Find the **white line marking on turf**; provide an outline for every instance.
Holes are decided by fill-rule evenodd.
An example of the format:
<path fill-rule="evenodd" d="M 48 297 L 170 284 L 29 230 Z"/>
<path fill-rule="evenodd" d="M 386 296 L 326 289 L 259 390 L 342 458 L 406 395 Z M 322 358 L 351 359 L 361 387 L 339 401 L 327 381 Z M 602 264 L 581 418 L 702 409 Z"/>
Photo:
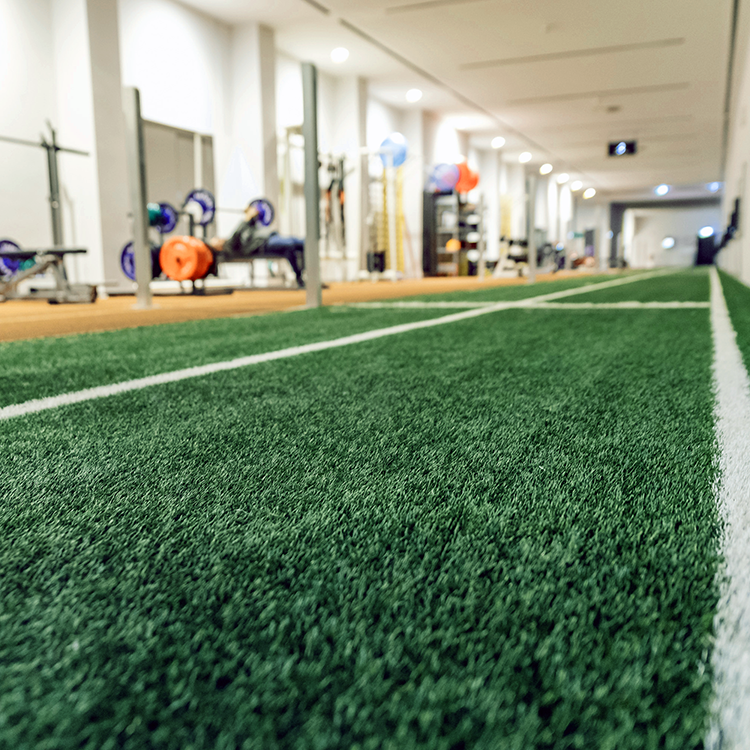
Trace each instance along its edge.
<path fill-rule="evenodd" d="M 710 308 L 710 302 L 680 301 L 653 301 L 649 302 L 629 301 L 606 303 L 541 302 L 530 305 L 524 301 L 510 302 L 508 307 L 522 307 L 532 309 L 558 309 L 562 310 L 591 309 L 659 309 Z M 497 303 L 483 302 L 485 303 L 455 301 L 457 302 L 437 302 L 361 303 L 347 304 L 346 307 L 373 309 L 434 309 L 453 308 L 464 309 L 489 307 Z"/>
<path fill-rule="evenodd" d="M 739 351 L 717 271 L 711 268 L 711 315 L 714 343 L 714 376 L 717 398 L 715 414 L 720 453 L 721 474 L 718 495 L 720 509 L 725 521 L 725 530 L 722 542 L 725 564 L 721 578 L 721 596 L 715 620 L 716 640 L 713 655 L 715 697 L 713 707 L 714 715 L 705 746 L 711 750 L 747 750 L 750 746 L 750 503 L 750 381 Z"/>
<path fill-rule="evenodd" d="M 532 307 L 541 302 L 581 293 L 582 288 L 574 288 L 513 302 L 499 302 L 480 308 L 472 309 L 430 320 L 414 322 L 365 332 L 331 340 L 313 343 L 206 365 L 192 367 L 109 385 L 98 386 L 82 390 L 29 401 L 0 408 L 0 421 L 41 411 L 143 389 L 149 387 L 245 367 L 271 361 L 350 345 L 425 328 L 434 327 L 513 308 Z M 664 274 L 665 271 L 603 282 L 586 286 L 585 291 L 608 288 Z"/>
<path fill-rule="evenodd" d="M 556 303 L 552 302 L 539 304 L 534 306 L 535 308 L 546 309 L 544 308 L 561 310 L 572 309 L 634 309 L 638 310 L 653 309 L 690 309 L 701 308 L 706 309 L 710 307 L 709 302 L 655 301 L 649 302 L 627 301 L 622 302 L 604 303 Z"/>

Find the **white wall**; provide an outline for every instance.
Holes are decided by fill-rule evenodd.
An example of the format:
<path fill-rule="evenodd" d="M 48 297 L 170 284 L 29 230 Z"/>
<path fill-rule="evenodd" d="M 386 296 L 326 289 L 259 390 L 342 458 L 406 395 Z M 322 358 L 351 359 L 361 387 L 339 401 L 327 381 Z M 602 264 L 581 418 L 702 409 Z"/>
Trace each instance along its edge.
<path fill-rule="evenodd" d="M 5 106 L 0 107 L 0 135 L 35 141 L 45 129 L 45 120 L 57 121 L 57 111 L 53 33 L 50 0 L 0 0 L 0 96 Z M 3 166 L 3 179 L 0 183 L 0 238 L 9 238 L 27 247 L 40 247 L 48 245 L 52 239 L 48 198 L 49 194 L 45 153 L 42 149 L 9 144 L 0 142 L 0 162 Z M 66 162 L 76 157 L 66 156 Z"/>
<path fill-rule="evenodd" d="M 728 225 L 733 211 L 736 198 L 740 198 L 740 230 L 726 248 L 719 253 L 717 261 L 721 267 L 739 277 L 746 283 L 750 283 L 750 215 L 748 201 L 748 164 L 750 160 L 750 126 L 748 119 L 750 112 L 750 45 L 743 51 L 743 58 L 736 61 L 735 76 L 739 83 L 732 104 L 732 113 L 730 123 L 730 133 L 725 171 L 724 195 L 722 207 L 722 231 Z"/>
<path fill-rule="evenodd" d="M 720 208 L 704 207 L 705 208 L 628 209 L 623 221 L 624 258 L 632 268 L 646 268 L 670 266 L 689 266 L 694 263 L 697 250 L 697 236 L 700 229 L 705 226 L 712 226 L 718 234 L 721 221 Z M 664 249 L 661 242 L 667 237 L 673 237 L 677 243 L 670 249 Z M 589 228 L 593 228 L 597 224 L 592 224 Z"/>

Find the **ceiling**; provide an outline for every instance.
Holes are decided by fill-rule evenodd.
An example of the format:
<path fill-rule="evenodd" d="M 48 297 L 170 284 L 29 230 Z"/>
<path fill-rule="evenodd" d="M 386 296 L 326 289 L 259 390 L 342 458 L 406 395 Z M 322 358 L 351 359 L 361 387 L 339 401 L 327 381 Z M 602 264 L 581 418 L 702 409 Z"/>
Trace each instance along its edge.
<path fill-rule="evenodd" d="M 705 183 L 721 179 L 722 141 L 733 0 L 464 0 L 181 0 L 225 22 L 260 21 L 275 28 L 278 48 L 298 58 L 312 61 L 324 71 L 367 76 L 373 95 L 400 107 L 415 106 L 458 117 L 475 140 L 506 136 L 505 158 L 515 159 L 521 150 L 532 151 L 535 162 L 551 161 L 558 172 L 564 170 L 611 195 L 646 196 L 660 182 L 678 186 L 686 194 L 705 195 Z M 637 155 L 609 158 L 606 144 L 614 140 L 638 140 Z M 340 45 L 352 52 L 346 64 L 336 66 L 330 59 L 330 50 Z M 403 94 L 413 86 L 426 93 L 418 105 L 407 105 Z"/>

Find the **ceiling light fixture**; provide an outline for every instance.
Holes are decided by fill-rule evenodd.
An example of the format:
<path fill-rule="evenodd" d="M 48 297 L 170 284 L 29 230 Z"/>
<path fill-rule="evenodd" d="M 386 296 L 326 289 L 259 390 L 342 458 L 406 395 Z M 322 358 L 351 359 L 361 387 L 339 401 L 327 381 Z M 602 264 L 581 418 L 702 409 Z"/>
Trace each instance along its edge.
<path fill-rule="evenodd" d="M 407 91 L 406 96 L 406 100 L 411 103 L 415 103 L 422 99 L 423 93 L 422 91 L 416 88 L 414 88 Z"/>
<path fill-rule="evenodd" d="M 524 152 L 520 154 L 519 158 L 519 162 L 524 164 L 530 162 L 532 158 L 532 154 L 529 152 Z"/>
<path fill-rule="evenodd" d="M 570 187 L 571 191 L 576 192 L 580 190 L 583 186 L 583 183 L 579 180 L 572 182 Z"/>
<path fill-rule="evenodd" d="M 668 236 L 663 239 L 661 244 L 664 249 L 671 249 L 675 247 L 676 241 L 674 237 Z"/>
<path fill-rule="evenodd" d="M 664 196 L 670 192 L 670 186 L 666 184 L 662 184 L 653 189 L 657 196 Z"/>
<path fill-rule="evenodd" d="M 704 226 L 699 232 L 699 237 L 705 239 L 712 237 L 715 233 L 713 227 L 709 226 Z"/>
<path fill-rule="evenodd" d="M 494 137 L 491 142 L 492 149 L 499 149 L 503 147 L 506 143 L 506 139 L 501 136 Z"/>
<path fill-rule="evenodd" d="M 592 187 L 593 188 L 588 188 L 583 194 L 583 198 L 587 200 L 593 198 L 596 194 L 597 191 Z"/>
<path fill-rule="evenodd" d="M 559 175 L 558 174 L 557 180 L 558 184 L 564 184 L 568 182 L 569 180 L 569 176 L 567 173 L 563 173 Z"/>
<path fill-rule="evenodd" d="M 547 163 L 540 167 L 540 174 L 545 175 L 549 174 L 553 171 L 553 167 L 551 164 Z"/>
<path fill-rule="evenodd" d="M 340 64 L 345 62 L 349 57 L 349 52 L 347 48 L 339 47 L 332 50 L 330 55 L 331 59 L 334 63 Z"/>
<path fill-rule="evenodd" d="M 708 184 L 707 187 L 709 191 L 714 193 L 719 191 L 721 187 L 721 183 L 715 181 Z"/>

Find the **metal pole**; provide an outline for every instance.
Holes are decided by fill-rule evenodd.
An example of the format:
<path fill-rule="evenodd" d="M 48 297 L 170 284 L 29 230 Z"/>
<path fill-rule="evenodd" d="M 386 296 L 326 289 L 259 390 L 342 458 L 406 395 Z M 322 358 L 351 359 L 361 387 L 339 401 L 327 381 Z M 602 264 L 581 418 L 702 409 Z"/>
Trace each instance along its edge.
<path fill-rule="evenodd" d="M 527 247 L 528 255 L 528 283 L 532 284 L 536 282 L 537 250 L 536 241 L 536 230 L 535 226 L 536 220 L 535 214 L 536 204 L 536 191 L 537 181 L 535 173 L 532 172 L 528 178 L 528 209 L 527 213 L 528 219 Z"/>
<path fill-rule="evenodd" d="M 51 137 L 51 143 L 47 145 L 46 141 L 42 140 L 47 153 L 50 194 L 50 204 L 52 224 L 53 244 L 57 247 L 62 247 L 64 244 L 60 190 L 56 135 L 56 131 L 50 125 Z"/>
<path fill-rule="evenodd" d="M 125 88 L 123 92 L 123 109 L 125 117 L 127 158 L 133 220 L 133 244 L 137 289 L 137 298 L 136 309 L 148 309 L 152 307 L 152 298 L 150 284 L 152 277 L 152 266 L 148 230 L 149 226 L 147 206 L 146 173 L 143 127 L 141 116 L 139 90 L 135 88 Z"/>
<path fill-rule="evenodd" d="M 480 282 L 484 282 L 486 264 L 485 259 L 485 246 L 486 246 L 484 226 L 484 197 L 482 193 L 479 200 L 478 210 L 479 222 L 477 226 L 479 233 L 479 244 L 478 242 L 479 257 L 477 274 Z"/>
<path fill-rule="evenodd" d="M 322 303 L 322 295 L 320 275 L 319 247 L 320 229 L 320 197 L 317 123 L 317 69 L 312 63 L 302 63 L 303 100 L 303 130 L 305 154 L 305 182 L 304 187 L 306 211 L 306 234 L 304 251 L 306 275 L 306 307 L 311 308 L 321 307 Z"/>
<path fill-rule="evenodd" d="M 387 154 L 386 181 L 386 200 L 388 212 L 389 254 L 390 275 L 392 281 L 396 281 L 398 272 L 397 249 L 398 236 L 396 218 L 396 200 L 395 177 L 394 154 L 391 149 Z"/>

